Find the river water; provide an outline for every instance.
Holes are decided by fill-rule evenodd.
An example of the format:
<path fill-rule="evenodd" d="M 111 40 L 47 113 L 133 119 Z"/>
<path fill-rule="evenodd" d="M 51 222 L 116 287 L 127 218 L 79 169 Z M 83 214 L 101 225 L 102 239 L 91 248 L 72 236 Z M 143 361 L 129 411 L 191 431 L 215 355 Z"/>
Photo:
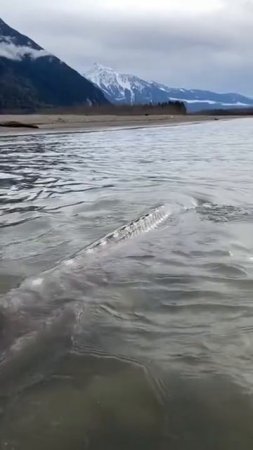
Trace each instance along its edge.
<path fill-rule="evenodd" d="M 156 450 L 241 450 L 253 448 L 253 188 L 253 119 L 241 119 L 168 127 L 111 130 L 80 133 L 26 135 L 0 137 L 0 302 L 6 305 L 13 297 L 25 299 L 12 310 L 5 309 L 0 324 L 2 354 L 0 360 L 0 448 L 10 450 L 131 450 L 135 449 Z M 94 241 L 162 203 L 170 212 L 170 216 L 153 230 L 131 237 L 116 245 L 112 242 L 92 257 L 81 250 Z M 61 269 L 69 258 L 78 264 Z M 28 278 L 20 289 L 13 290 Z"/>

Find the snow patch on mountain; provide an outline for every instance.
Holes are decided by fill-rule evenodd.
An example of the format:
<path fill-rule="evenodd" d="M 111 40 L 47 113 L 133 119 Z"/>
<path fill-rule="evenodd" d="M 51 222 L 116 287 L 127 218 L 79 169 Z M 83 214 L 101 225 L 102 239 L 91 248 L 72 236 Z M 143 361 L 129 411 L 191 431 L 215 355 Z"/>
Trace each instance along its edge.
<path fill-rule="evenodd" d="M 110 101 L 112 101 L 115 103 L 128 103 L 132 104 L 136 103 L 136 96 L 140 94 L 143 90 L 149 86 L 149 83 L 135 76 L 127 74 L 122 74 L 115 71 L 111 68 L 103 66 L 99 64 L 95 63 L 91 69 L 84 74 L 85 77 L 91 81 L 101 89 Z"/>
<path fill-rule="evenodd" d="M 192 100 L 180 98 L 180 102 L 181 101 L 182 101 L 186 103 L 200 103 L 205 104 L 207 103 L 211 105 L 217 105 L 217 102 L 213 100 L 207 100 L 209 99 L 204 100 L 192 99 Z M 233 102 L 228 103 L 222 102 L 222 105 L 225 106 L 230 107 L 234 106 L 243 107 L 249 106 L 249 104 L 241 102 L 237 101 L 239 102 Z M 170 100 L 175 101 L 179 100 L 178 98 L 176 98 L 170 97 Z M 252 103 L 253 105 L 253 101 L 252 99 Z"/>

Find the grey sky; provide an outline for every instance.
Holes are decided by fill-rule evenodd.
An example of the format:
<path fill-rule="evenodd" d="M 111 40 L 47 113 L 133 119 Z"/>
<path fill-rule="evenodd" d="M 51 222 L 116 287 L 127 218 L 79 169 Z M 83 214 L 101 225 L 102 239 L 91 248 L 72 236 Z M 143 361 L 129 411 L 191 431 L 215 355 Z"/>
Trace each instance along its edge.
<path fill-rule="evenodd" d="M 1 16 L 7 23 L 32 38 L 43 47 L 59 57 L 81 72 L 85 71 L 93 62 L 99 62 L 112 67 L 119 71 L 133 73 L 147 79 L 153 79 L 175 87 L 204 88 L 220 91 L 235 91 L 253 96 L 253 0 L 35 0 L 0 0 Z"/>

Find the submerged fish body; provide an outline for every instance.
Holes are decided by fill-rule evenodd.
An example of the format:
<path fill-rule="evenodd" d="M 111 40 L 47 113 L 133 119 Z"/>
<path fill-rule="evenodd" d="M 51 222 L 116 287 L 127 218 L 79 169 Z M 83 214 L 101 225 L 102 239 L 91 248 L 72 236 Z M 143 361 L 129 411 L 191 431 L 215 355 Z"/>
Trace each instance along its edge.
<path fill-rule="evenodd" d="M 79 251 L 70 258 L 62 261 L 54 268 L 44 272 L 37 276 L 26 279 L 18 288 L 10 291 L 1 303 L 2 309 L 13 309 L 15 312 L 32 302 L 34 306 L 39 304 L 40 298 L 45 301 L 47 296 L 54 298 L 64 296 L 64 292 L 68 286 L 68 282 L 74 274 L 76 267 L 85 268 L 92 264 L 92 255 L 102 257 L 101 251 L 104 250 L 103 257 L 105 256 L 117 246 L 117 244 L 121 244 L 137 236 L 150 231 L 154 229 L 167 219 L 172 213 L 171 209 L 165 205 L 161 205 L 151 210 L 147 213 L 132 221 L 118 228 L 112 232 L 97 240 L 83 249 Z M 49 287 L 50 293 L 46 292 Z"/>
<path fill-rule="evenodd" d="M 51 329 L 56 325 L 58 335 L 66 335 L 66 329 L 70 335 L 78 320 L 78 316 L 84 312 L 85 304 L 84 298 L 86 286 L 85 267 L 92 266 L 92 255 L 98 258 L 102 257 L 102 250 L 106 250 L 106 254 L 117 245 L 143 233 L 153 230 L 171 215 L 170 207 L 160 206 L 151 210 L 137 219 L 122 226 L 86 247 L 71 258 L 63 261 L 56 267 L 36 277 L 26 279 L 19 287 L 10 291 L 1 301 L 0 318 L 0 376 L 4 365 L 17 357 L 22 349 L 31 352 L 31 345 L 37 345 L 39 339 L 45 340 L 45 335 L 51 335 Z M 76 299 L 82 297 L 82 304 Z"/>
<path fill-rule="evenodd" d="M 127 240 L 144 233 L 151 231 L 159 225 L 171 215 L 171 211 L 170 208 L 163 205 L 161 206 L 154 208 L 144 215 L 140 216 L 139 218 L 128 223 L 122 226 L 86 247 L 84 250 L 85 253 L 94 253 L 98 249 L 105 246 L 120 243 Z"/>

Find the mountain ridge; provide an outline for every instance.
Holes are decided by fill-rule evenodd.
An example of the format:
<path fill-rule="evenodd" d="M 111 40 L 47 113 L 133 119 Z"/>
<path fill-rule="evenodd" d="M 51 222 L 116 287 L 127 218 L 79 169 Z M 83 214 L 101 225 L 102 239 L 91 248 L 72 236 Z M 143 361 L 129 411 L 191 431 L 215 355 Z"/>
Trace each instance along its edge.
<path fill-rule="evenodd" d="M 141 103 L 159 103 L 178 100 L 184 102 L 190 112 L 194 112 L 211 109 L 228 109 L 232 107 L 236 107 L 240 108 L 253 106 L 253 99 L 236 93 L 218 93 L 208 90 L 177 88 L 170 88 L 164 84 L 153 81 L 146 81 L 134 75 L 118 73 L 111 68 L 95 63 L 90 70 L 85 73 L 85 76 L 101 89 L 108 100 L 113 103 L 124 103 L 132 104 Z"/>
<path fill-rule="evenodd" d="M 33 111 L 41 107 L 73 106 L 83 104 L 105 104 L 109 103 L 100 89 L 58 58 L 45 50 L 30 38 L 20 33 L 0 19 L 0 111 L 23 110 Z"/>

